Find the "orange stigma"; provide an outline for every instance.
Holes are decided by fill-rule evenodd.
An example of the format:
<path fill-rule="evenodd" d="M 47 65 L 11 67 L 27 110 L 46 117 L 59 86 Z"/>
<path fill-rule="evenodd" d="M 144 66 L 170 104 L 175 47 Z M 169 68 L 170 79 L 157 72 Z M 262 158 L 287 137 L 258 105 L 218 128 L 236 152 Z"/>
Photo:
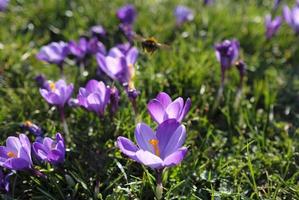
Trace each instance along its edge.
<path fill-rule="evenodd" d="M 54 91 L 56 88 L 55 83 L 51 82 L 49 82 L 49 86 L 52 91 Z"/>
<path fill-rule="evenodd" d="M 149 142 L 152 146 L 154 150 L 156 155 L 159 156 L 160 156 L 160 151 L 158 145 L 159 141 L 156 139 L 153 139 L 149 140 Z"/>
<path fill-rule="evenodd" d="M 9 151 L 8 153 L 7 151 L 7 156 L 10 158 L 16 158 L 17 157 L 15 153 L 11 151 Z"/>
<path fill-rule="evenodd" d="M 24 122 L 24 125 L 28 127 L 31 127 L 33 125 L 31 121 L 28 120 Z"/>

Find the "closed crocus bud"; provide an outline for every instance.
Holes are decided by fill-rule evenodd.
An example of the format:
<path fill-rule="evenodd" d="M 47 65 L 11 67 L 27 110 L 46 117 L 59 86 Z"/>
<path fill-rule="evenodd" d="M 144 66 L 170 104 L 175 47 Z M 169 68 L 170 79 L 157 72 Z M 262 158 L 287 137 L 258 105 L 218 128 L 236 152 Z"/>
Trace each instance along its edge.
<path fill-rule="evenodd" d="M 109 103 L 111 91 L 109 87 L 106 86 L 103 82 L 95 80 L 91 80 L 87 83 L 85 88 L 81 87 L 79 90 L 79 94 L 77 96 L 78 101 L 79 105 L 86 109 L 86 110 L 91 111 L 95 113 L 100 117 L 104 116 L 105 109 Z"/>
<path fill-rule="evenodd" d="M 20 134 L 19 137 L 9 136 L 6 141 L 6 146 L 0 146 L 0 166 L 13 170 L 23 170 L 32 169 L 31 148 L 31 144 L 29 140 L 25 134 Z"/>
<path fill-rule="evenodd" d="M 120 98 L 119 91 L 116 87 L 112 87 L 110 90 L 110 110 L 111 114 L 117 113 L 115 112 L 118 110 L 119 102 Z"/>
<path fill-rule="evenodd" d="M 9 3 L 9 0 L 0 0 L 0 11 L 5 11 Z"/>
<path fill-rule="evenodd" d="M 9 191 L 10 180 L 10 176 L 14 175 L 13 174 L 13 172 L 7 173 L 9 174 L 4 174 L 3 170 L 1 168 L 0 170 L 0 192 L 8 193 Z"/>
<path fill-rule="evenodd" d="M 234 63 L 238 57 L 239 53 L 239 49 L 240 45 L 238 41 L 234 39 L 232 40 L 226 40 L 222 42 L 215 45 L 215 49 L 217 60 L 220 62 L 221 66 L 222 69 L 225 70 L 231 67 Z"/>
<path fill-rule="evenodd" d="M 40 74 L 41 75 L 37 75 L 35 78 L 35 80 L 39 88 L 45 89 L 48 88 L 49 84 L 48 86 L 48 81 L 46 79 L 44 75 Z"/>
<path fill-rule="evenodd" d="M 89 54 L 93 54 L 100 53 L 104 55 L 106 54 L 106 49 L 103 43 L 101 42 L 96 38 L 92 38 L 88 41 L 88 45 L 87 48 Z"/>
<path fill-rule="evenodd" d="M 187 152 L 187 148 L 183 146 L 186 136 L 186 131 L 185 127 L 175 120 L 171 119 L 165 121 L 159 125 L 155 133 L 150 127 L 143 123 L 138 124 L 135 130 L 135 137 L 137 145 L 127 138 L 121 136 L 117 138 L 117 145 L 121 152 L 133 160 L 139 163 L 149 167 L 153 169 L 163 169 L 166 167 L 170 167 L 178 165 L 185 157 Z"/>
<path fill-rule="evenodd" d="M 64 162 L 65 158 L 65 143 L 63 138 L 61 134 L 57 132 L 55 140 L 51 139 L 53 138 L 46 137 L 33 143 L 33 150 L 37 158 L 41 160 L 49 163 L 55 165 L 61 164 Z"/>
<path fill-rule="evenodd" d="M 60 66 L 64 61 L 67 56 L 68 56 L 69 52 L 68 44 L 62 41 L 58 42 L 53 42 L 45 46 L 43 46 L 37 55 L 37 57 L 38 59 L 49 63 L 56 64 Z"/>
<path fill-rule="evenodd" d="M 122 24 L 132 24 L 134 23 L 136 19 L 137 13 L 134 6 L 130 4 L 128 4 L 124 6 L 120 8 L 119 8 L 116 14 L 118 19 L 119 19 Z"/>
<path fill-rule="evenodd" d="M 67 103 L 71 96 L 73 92 L 73 84 L 67 85 L 65 81 L 64 80 L 60 80 L 56 82 L 54 82 L 48 81 L 48 88 L 44 89 L 40 89 L 40 93 L 45 100 L 50 104 L 54 105 L 60 108 L 63 108 L 65 104 L 66 103 Z"/>
<path fill-rule="evenodd" d="M 26 121 L 22 124 L 22 128 L 25 130 L 27 130 L 32 134 L 36 136 L 41 136 L 43 133 L 41 128 L 35 124 L 28 120 Z"/>
<path fill-rule="evenodd" d="M 94 25 L 96 26 L 91 27 L 90 31 L 91 31 L 92 36 L 97 38 L 100 39 L 98 38 L 102 38 L 106 37 L 106 33 L 107 35 L 105 28 L 104 30 L 103 26 L 99 25 Z"/>
<path fill-rule="evenodd" d="M 238 60 L 235 64 L 235 65 L 239 72 L 241 78 L 245 76 L 246 72 L 246 65 L 241 59 L 239 62 Z"/>
<path fill-rule="evenodd" d="M 189 8 L 185 6 L 180 5 L 176 7 L 174 11 L 174 14 L 176 18 L 176 25 L 179 26 L 180 26 L 186 22 L 192 21 L 194 19 L 194 15 L 193 11 Z"/>
<path fill-rule="evenodd" d="M 266 35 L 266 38 L 269 39 L 271 38 L 276 34 L 280 27 L 282 22 L 282 18 L 279 16 L 278 16 L 272 20 L 272 19 L 271 15 L 267 15 L 265 18 Z"/>
<path fill-rule="evenodd" d="M 78 42 L 74 41 L 70 41 L 68 45 L 68 46 L 70 53 L 71 54 L 75 56 L 78 60 L 80 60 L 84 59 L 88 52 L 88 42 L 86 38 L 80 38 Z"/>
<path fill-rule="evenodd" d="M 131 24 L 120 24 L 119 27 L 119 29 L 129 41 L 133 40 L 133 39 L 135 35 L 135 33 L 133 29 L 133 25 Z"/>

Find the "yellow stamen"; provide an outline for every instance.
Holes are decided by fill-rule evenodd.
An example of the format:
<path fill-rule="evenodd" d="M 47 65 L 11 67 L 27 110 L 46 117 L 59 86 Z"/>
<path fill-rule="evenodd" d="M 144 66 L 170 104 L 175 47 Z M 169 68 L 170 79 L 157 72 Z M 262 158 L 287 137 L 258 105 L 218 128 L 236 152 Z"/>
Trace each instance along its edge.
<path fill-rule="evenodd" d="M 159 141 L 156 139 L 153 139 L 149 140 L 149 142 L 152 146 L 154 150 L 156 155 L 159 156 L 160 156 L 160 151 L 158 145 Z"/>
<path fill-rule="evenodd" d="M 31 121 L 28 120 L 24 122 L 24 125 L 28 127 L 31 127 L 33 125 Z"/>
<path fill-rule="evenodd" d="M 16 158 L 17 157 L 15 153 L 10 151 L 8 153 L 7 151 L 7 156 L 10 158 Z"/>
<path fill-rule="evenodd" d="M 52 91 L 54 91 L 56 88 L 55 83 L 51 82 L 49 82 L 49 86 Z"/>
<path fill-rule="evenodd" d="M 134 90 L 135 88 L 134 84 L 135 72 L 134 65 L 132 64 L 128 64 L 129 72 L 130 76 L 128 84 L 128 86 L 130 90 Z"/>

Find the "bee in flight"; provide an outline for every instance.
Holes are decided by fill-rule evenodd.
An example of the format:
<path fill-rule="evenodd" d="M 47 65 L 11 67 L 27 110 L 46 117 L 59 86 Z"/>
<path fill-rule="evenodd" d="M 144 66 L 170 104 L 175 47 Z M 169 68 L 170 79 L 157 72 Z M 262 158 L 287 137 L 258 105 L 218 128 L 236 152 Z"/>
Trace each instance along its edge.
<path fill-rule="evenodd" d="M 170 49 L 170 46 L 165 44 L 159 43 L 154 37 L 144 38 L 142 36 L 136 35 L 135 34 L 135 38 L 140 41 L 141 41 L 141 45 L 143 50 L 147 53 L 152 54 L 157 50 L 162 48 L 163 49 Z"/>

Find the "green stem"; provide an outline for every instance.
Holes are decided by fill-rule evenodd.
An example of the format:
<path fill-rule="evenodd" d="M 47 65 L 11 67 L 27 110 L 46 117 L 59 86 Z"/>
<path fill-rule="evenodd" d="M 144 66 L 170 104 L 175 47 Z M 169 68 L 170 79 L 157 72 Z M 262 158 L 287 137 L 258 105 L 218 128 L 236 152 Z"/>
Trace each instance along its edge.
<path fill-rule="evenodd" d="M 63 108 L 59 108 L 60 112 L 60 116 L 64 131 L 67 144 L 68 143 L 70 143 L 70 136 L 68 126 L 66 121 L 65 116 L 64 108 L 62 107 Z"/>
<path fill-rule="evenodd" d="M 156 182 L 157 180 L 156 193 L 156 198 L 159 200 L 163 198 L 163 188 L 162 179 L 163 169 L 161 170 L 157 170 L 157 177 Z"/>

